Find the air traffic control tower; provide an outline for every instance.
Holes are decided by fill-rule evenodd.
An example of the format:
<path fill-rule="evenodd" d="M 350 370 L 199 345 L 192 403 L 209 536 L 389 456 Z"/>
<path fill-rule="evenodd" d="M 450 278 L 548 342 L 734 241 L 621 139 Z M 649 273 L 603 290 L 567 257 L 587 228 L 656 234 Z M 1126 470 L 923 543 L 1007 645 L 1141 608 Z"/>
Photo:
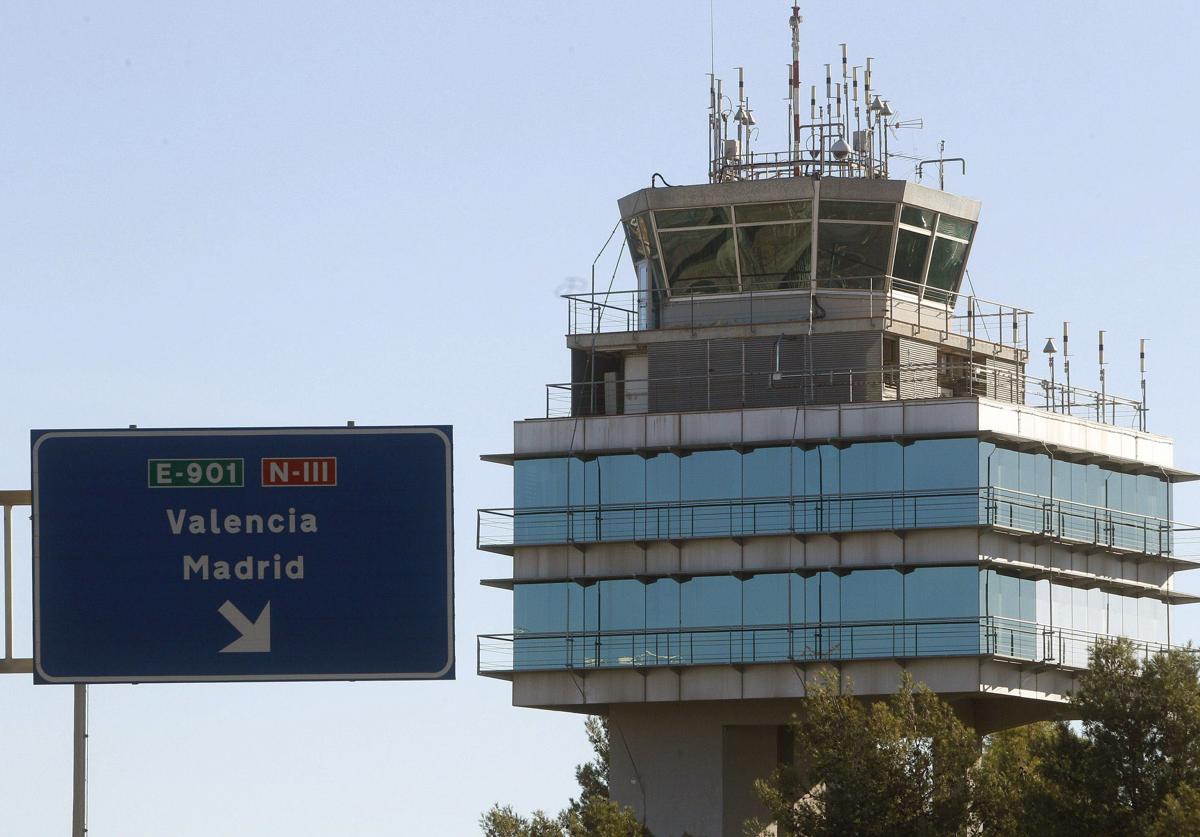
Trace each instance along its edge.
<path fill-rule="evenodd" d="M 1147 432 L 1145 402 L 1071 386 L 1065 340 L 1056 381 L 1029 375 L 1028 311 L 964 293 L 963 282 L 981 205 L 973 200 L 889 176 L 888 136 L 903 125 L 872 85 L 871 65 L 852 67 L 843 59 L 800 104 L 799 61 L 792 62 L 789 148 L 777 154 L 750 150 L 754 116 L 741 90 L 729 100 L 712 81 L 709 184 L 639 189 L 618 202 L 637 287 L 568 296 L 571 381 L 546 387 L 546 417 L 515 422 L 513 452 L 485 457 L 514 468 L 514 507 L 479 511 L 479 547 L 512 557 L 512 574 L 483 583 L 513 590 L 513 632 L 479 637 L 479 673 L 511 680 L 514 705 L 605 715 L 610 719 L 612 796 L 635 809 L 658 837 L 740 835 L 745 818 L 759 813 L 751 785 L 790 755 L 785 726 L 819 672 L 833 668 L 864 697 L 893 693 L 904 670 L 950 701 L 980 733 L 1069 713 L 1065 700 L 1097 639 L 1125 635 L 1147 654 L 1173 643 L 1171 606 L 1196 599 L 1173 590 L 1172 574 L 1195 565 L 1179 555 L 1181 537 L 1172 521 L 1171 484 L 1195 477 L 1174 468 L 1172 440 Z M 792 11 L 793 54 L 797 56 L 800 18 Z M 924 164 L 926 172 L 957 164 L 943 158 Z"/>

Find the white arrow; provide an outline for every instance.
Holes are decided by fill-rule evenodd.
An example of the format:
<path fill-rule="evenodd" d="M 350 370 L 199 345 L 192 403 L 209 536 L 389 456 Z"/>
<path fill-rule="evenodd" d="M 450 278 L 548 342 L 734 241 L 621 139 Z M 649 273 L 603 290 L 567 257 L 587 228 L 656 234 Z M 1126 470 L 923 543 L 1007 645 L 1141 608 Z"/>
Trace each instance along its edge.
<path fill-rule="evenodd" d="M 240 632 L 241 636 L 222 649 L 220 653 L 234 652 L 257 653 L 270 652 L 270 601 L 266 603 L 258 617 L 253 623 L 231 602 L 227 600 L 219 609 L 219 613 Z"/>

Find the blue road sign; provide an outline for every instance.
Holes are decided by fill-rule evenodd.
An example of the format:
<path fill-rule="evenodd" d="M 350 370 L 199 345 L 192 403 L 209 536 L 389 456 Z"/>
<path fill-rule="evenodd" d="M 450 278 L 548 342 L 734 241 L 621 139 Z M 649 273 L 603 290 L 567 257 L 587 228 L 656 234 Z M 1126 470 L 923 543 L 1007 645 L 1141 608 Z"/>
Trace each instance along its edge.
<path fill-rule="evenodd" d="M 248 680 L 453 679 L 452 432 L 448 426 L 271 429 L 32 431 L 35 680 L 52 683 L 241 681 Z"/>

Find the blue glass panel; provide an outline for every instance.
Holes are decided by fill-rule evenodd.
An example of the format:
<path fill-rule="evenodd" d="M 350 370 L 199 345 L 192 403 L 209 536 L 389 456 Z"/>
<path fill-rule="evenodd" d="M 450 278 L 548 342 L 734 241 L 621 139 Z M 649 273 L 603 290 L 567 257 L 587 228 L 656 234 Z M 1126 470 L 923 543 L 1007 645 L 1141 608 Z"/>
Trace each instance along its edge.
<path fill-rule="evenodd" d="M 902 578 L 899 572 L 892 570 L 863 570 L 849 573 L 841 579 L 841 615 L 844 622 L 894 622 L 903 620 Z M 894 625 L 874 625 L 842 629 L 843 652 L 847 657 L 884 656 L 903 652 L 904 638 L 902 631 Z"/>
<path fill-rule="evenodd" d="M 917 568 L 904 576 L 904 619 L 909 620 L 928 620 L 962 618 L 973 618 L 979 616 L 980 571 L 973 567 Z"/>
<path fill-rule="evenodd" d="M 793 576 L 785 573 L 771 573 L 756 575 L 742 582 L 743 610 L 742 625 L 780 625 L 789 623 L 789 579 Z"/>
<path fill-rule="evenodd" d="M 856 443 L 841 451 L 841 492 L 854 495 L 888 493 L 894 495 L 902 490 L 903 482 L 902 470 L 903 456 L 901 446 L 893 442 Z M 850 498 L 843 504 L 841 525 L 842 529 L 892 529 L 902 525 L 902 507 L 895 496 L 874 498 Z"/>
<path fill-rule="evenodd" d="M 568 625 L 567 611 L 568 607 L 567 586 L 575 586 L 565 583 L 539 583 L 537 584 L 518 584 L 514 586 L 514 634 L 529 633 L 557 633 L 566 632 Z"/>
<path fill-rule="evenodd" d="M 791 577 L 789 586 L 790 590 L 790 616 L 792 624 L 802 624 L 819 621 L 819 603 L 817 598 L 819 594 L 819 579 L 816 575 L 808 578 L 796 574 Z"/>
<path fill-rule="evenodd" d="M 811 581 L 819 583 L 819 592 L 817 597 L 815 614 L 822 627 L 815 633 L 815 647 L 818 653 L 823 656 L 842 657 L 844 653 L 843 641 L 845 632 L 839 627 L 828 627 L 832 623 L 840 623 L 842 619 L 841 594 L 841 578 L 831 572 L 819 572 Z M 809 618 L 813 621 L 814 610 L 809 610 Z"/>
<path fill-rule="evenodd" d="M 979 442 L 972 438 L 917 441 L 903 448 L 905 491 L 914 495 L 906 501 L 904 526 L 936 526 L 975 525 L 979 516 L 978 487 L 981 483 L 979 476 Z"/>
<path fill-rule="evenodd" d="M 732 576 L 695 577 L 681 586 L 681 623 L 688 628 L 740 626 L 741 616 L 740 582 Z M 684 646 L 681 650 L 684 657 L 692 662 L 703 663 L 732 662 L 740 656 L 740 650 L 734 647 L 739 637 L 733 631 L 690 631 L 683 636 Z"/>
<path fill-rule="evenodd" d="M 1047 498 L 1051 497 L 1050 472 L 1051 457 L 1044 453 L 1020 452 L 1018 456 L 1019 490 L 1025 493 Z"/>
<path fill-rule="evenodd" d="M 840 459 L 841 471 L 841 489 L 843 493 L 891 492 L 900 490 L 902 486 L 902 450 L 899 444 L 892 442 L 872 442 L 854 444 L 842 450 Z"/>
<path fill-rule="evenodd" d="M 1088 504 L 1090 500 L 1087 488 L 1087 466 L 1081 463 L 1070 463 L 1071 484 L 1070 491 L 1070 499 L 1076 503 Z"/>
<path fill-rule="evenodd" d="M 597 483 L 603 511 L 601 522 L 601 537 L 607 540 L 628 540 L 645 536 L 645 517 L 644 506 L 646 495 L 646 462 L 640 455 L 622 455 L 602 456 L 597 459 Z"/>
<path fill-rule="evenodd" d="M 741 494 L 741 479 L 739 453 L 733 450 L 706 450 L 695 452 L 681 459 L 682 477 L 682 498 L 686 501 L 738 498 Z"/>
<path fill-rule="evenodd" d="M 567 589 L 570 585 L 563 583 L 515 585 L 514 593 L 514 668 L 519 670 L 538 669 L 564 666 L 569 662 L 567 644 L 560 638 L 521 637 L 520 634 L 539 633 L 563 633 L 567 627 L 568 594 Z"/>
<path fill-rule="evenodd" d="M 680 605 L 681 585 L 673 579 L 658 579 L 646 586 L 646 625 L 648 629 L 672 629 L 680 626 Z"/>
<path fill-rule="evenodd" d="M 567 516 L 560 510 L 567 503 L 567 460 L 562 458 L 518 460 L 514 463 L 514 542 L 519 544 L 561 542 L 566 539 Z M 548 509 L 548 511 L 533 512 L 529 509 Z"/>
<path fill-rule="evenodd" d="M 1020 486 L 1019 475 L 1019 454 L 1014 451 L 987 444 L 980 447 L 981 451 L 990 449 L 988 455 L 984 457 L 981 466 L 984 478 L 983 483 L 994 487 L 1015 490 L 1019 490 Z"/>
<path fill-rule="evenodd" d="M 790 502 L 764 502 L 762 498 L 786 498 L 792 496 L 792 447 L 769 447 L 756 449 L 742 454 L 742 496 L 747 499 L 742 508 L 742 533 L 747 534 L 763 534 L 782 533 L 790 531 Z"/>
<path fill-rule="evenodd" d="M 843 621 L 878 621 L 903 619 L 902 575 L 894 570 L 863 570 L 849 573 L 841 579 L 841 614 Z"/>
<path fill-rule="evenodd" d="M 1056 499 L 1068 501 L 1072 499 L 1071 495 L 1072 485 L 1072 464 L 1064 460 L 1052 460 L 1051 479 L 1052 496 Z"/>
<path fill-rule="evenodd" d="M 1107 473 L 1096 464 L 1086 465 L 1086 502 L 1093 506 L 1102 507 L 1106 506 L 1106 481 Z"/>
<path fill-rule="evenodd" d="M 669 665 L 682 663 L 679 631 L 681 586 L 674 579 L 658 579 L 645 588 L 647 634 L 641 651 L 642 659 L 647 665 Z"/>
<path fill-rule="evenodd" d="M 635 454 L 602 456 L 597 459 L 600 498 L 603 504 L 640 504 L 646 500 L 646 460 Z"/>
<path fill-rule="evenodd" d="M 649 539 L 666 539 L 680 536 L 680 513 L 677 507 L 669 504 L 677 504 L 680 500 L 680 458 L 672 453 L 660 453 L 646 460 L 646 500 L 653 507 L 648 509 L 644 521 L 645 537 Z"/>
<path fill-rule="evenodd" d="M 600 666 L 630 666 L 637 661 L 645 641 L 641 634 L 645 626 L 645 585 L 636 580 L 609 580 L 599 582 L 599 599 L 600 629 L 606 634 L 600 638 Z M 628 631 L 628 633 L 609 634 L 614 631 Z"/>
<path fill-rule="evenodd" d="M 514 506 L 519 509 L 531 508 L 561 507 L 567 504 L 567 460 L 563 458 L 522 459 L 514 462 Z"/>
<path fill-rule="evenodd" d="M 964 488 L 973 488 L 980 484 L 978 472 L 979 442 L 973 438 L 950 438 L 948 439 L 920 440 L 903 447 L 904 465 L 904 482 L 906 490 L 913 491 Z"/>
<path fill-rule="evenodd" d="M 645 627 L 646 615 L 645 585 L 636 580 L 622 579 L 598 582 L 600 631 L 639 630 Z"/>
<path fill-rule="evenodd" d="M 906 632 L 907 654 L 979 654 L 980 635 L 978 621 L 980 610 L 981 572 L 973 567 L 918 568 L 904 575 L 905 621 L 933 620 L 929 623 L 910 625 Z M 971 620 L 970 622 L 941 621 L 958 619 Z"/>
<path fill-rule="evenodd" d="M 787 625 L 789 618 L 789 584 L 790 574 L 758 574 L 742 582 L 743 608 L 743 624 L 747 626 L 758 625 Z M 762 629 L 742 632 L 742 661 L 753 662 L 780 661 L 789 659 L 789 634 L 787 630 Z"/>
<path fill-rule="evenodd" d="M 681 459 L 681 492 L 683 501 L 695 503 L 685 508 L 681 523 L 683 536 L 699 537 L 710 536 L 728 536 L 740 533 L 740 504 L 735 501 L 741 497 L 741 479 L 740 456 L 735 450 L 709 450 L 695 452 Z"/>
<path fill-rule="evenodd" d="M 681 586 L 681 624 L 685 627 L 736 626 L 741 624 L 741 597 L 740 582 L 734 576 L 702 576 L 690 579 Z"/>

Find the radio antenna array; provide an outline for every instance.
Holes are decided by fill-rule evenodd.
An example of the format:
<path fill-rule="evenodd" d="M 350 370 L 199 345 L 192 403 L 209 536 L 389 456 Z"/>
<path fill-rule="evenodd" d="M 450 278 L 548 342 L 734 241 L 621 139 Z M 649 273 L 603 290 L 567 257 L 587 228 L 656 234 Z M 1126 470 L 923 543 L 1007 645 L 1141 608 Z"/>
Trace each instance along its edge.
<path fill-rule="evenodd" d="M 751 136 L 757 135 L 756 122 L 746 94 L 744 68 L 738 67 L 738 104 L 727 103 L 722 92 L 722 80 L 711 71 L 709 112 L 710 182 L 722 182 L 787 177 L 843 177 L 885 179 L 889 177 L 889 161 L 894 155 L 889 150 L 889 135 L 894 139 L 899 129 L 924 127 L 921 119 L 900 120 L 889 99 L 883 98 L 873 84 L 873 58 L 867 57 L 863 65 L 851 65 L 848 44 L 840 44 L 840 75 L 834 71 L 834 64 L 824 64 L 825 84 L 823 104 L 818 99 L 817 85 L 811 83 L 807 119 L 801 105 L 800 30 L 803 19 L 798 5 L 792 5 L 789 23 L 791 38 L 791 61 L 788 68 L 787 150 L 783 152 L 755 152 L 750 149 Z M 938 163 L 939 185 L 943 184 L 944 163 L 961 162 L 961 158 L 942 158 L 923 163 Z M 736 125 L 735 136 L 730 135 L 729 117 Z"/>

